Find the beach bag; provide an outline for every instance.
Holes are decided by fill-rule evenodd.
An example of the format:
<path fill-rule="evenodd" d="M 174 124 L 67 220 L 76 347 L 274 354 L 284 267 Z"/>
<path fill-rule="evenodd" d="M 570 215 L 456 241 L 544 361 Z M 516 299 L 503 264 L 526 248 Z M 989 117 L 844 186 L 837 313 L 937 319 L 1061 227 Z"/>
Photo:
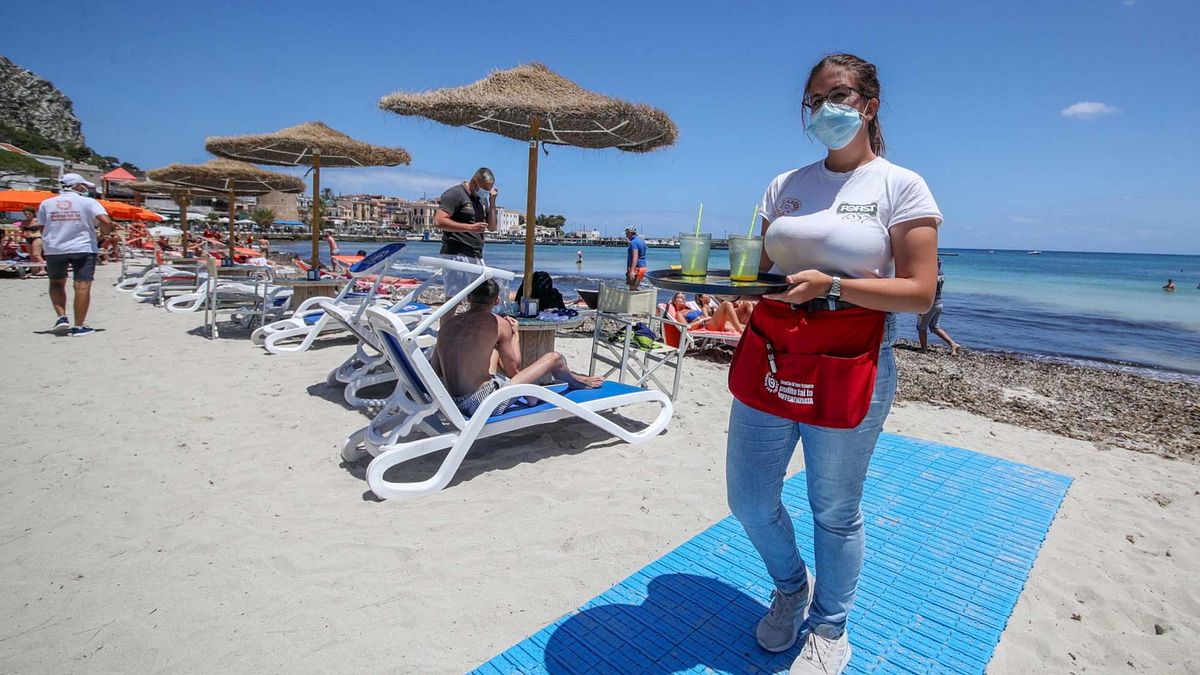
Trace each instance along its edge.
<path fill-rule="evenodd" d="M 730 367 L 728 382 L 731 393 L 744 404 L 757 410 L 798 422 L 822 427 L 846 429 L 859 426 L 870 408 L 887 313 L 863 308 L 810 312 L 801 306 L 765 299 L 757 304 L 739 343 Z"/>
<path fill-rule="evenodd" d="M 621 331 L 614 332 L 608 339 L 610 343 L 623 343 L 627 333 L 631 333 L 630 338 L 630 342 L 634 347 L 642 349 L 653 349 L 658 347 L 658 337 L 651 328 L 642 322 L 636 322 L 632 327 L 628 327 Z"/>
<path fill-rule="evenodd" d="M 538 300 L 538 305 L 541 310 L 556 309 L 566 309 L 565 301 L 560 291 L 555 288 L 550 274 L 543 271 L 534 271 L 531 296 Z M 516 298 L 524 298 L 524 281 L 518 287 Z"/>

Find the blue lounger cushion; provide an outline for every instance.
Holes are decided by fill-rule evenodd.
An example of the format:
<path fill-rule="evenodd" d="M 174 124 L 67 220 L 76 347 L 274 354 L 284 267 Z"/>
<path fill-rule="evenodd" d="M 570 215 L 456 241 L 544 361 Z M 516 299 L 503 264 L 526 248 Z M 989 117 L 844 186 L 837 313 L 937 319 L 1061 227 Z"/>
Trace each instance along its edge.
<path fill-rule="evenodd" d="M 605 381 L 600 387 L 592 389 L 581 389 L 565 392 L 566 384 L 554 385 L 548 388 L 577 403 L 581 403 L 645 390 L 632 385 L 611 381 Z M 550 410 L 558 407 L 552 404 L 543 402 L 531 407 L 519 408 L 488 419 L 488 424 Z"/>
<path fill-rule="evenodd" d="M 396 313 L 406 313 L 430 310 L 432 306 L 422 303 L 409 303 L 402 306 L 394 306 L 389 308 L 389 311 Z M 324 311 L 315 311 L 310 313 L 306 313 L 303 317 L 305 325 L 311 326 L 316 324 L 324 314 Z"/>

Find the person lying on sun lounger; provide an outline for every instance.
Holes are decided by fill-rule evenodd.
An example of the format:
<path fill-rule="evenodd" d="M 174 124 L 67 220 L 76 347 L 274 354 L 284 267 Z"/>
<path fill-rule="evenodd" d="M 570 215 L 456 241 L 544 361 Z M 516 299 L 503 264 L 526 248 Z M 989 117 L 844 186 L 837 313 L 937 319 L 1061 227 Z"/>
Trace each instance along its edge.
<path fill-rule="evenodd" d="M 704 329 L 718 332 L 731 330 L 739 333 L 743 332 L 756 303 L 753 299 L 738 298 L 733 301 L 722 301 L 718 307 L 714 310 L 712 316 L 704 325 Z"/>
<path fill-rule="evenodd" d="M 672 312 L 676 321 L 687 322 L 689 330 L 704 326 L 711 319 L 711 312 L 707 312 L 703 309 L 697 308 L 687 302 L 684 293 L 678 291 L 672 298 L 670 302 Z"/>
<path fill-rule="evenodd" d="M 499 284 L 489 278 L 467 296 L 468 311 L 446 318 L 440 330 L 432 364 L 459 409 L 469 418 L 488 395 L 507 384 L 538 383 L 547 373 L 567 384 L 569 389 L 595 388 L 603 384 L 603 378 L 580 375 L 569 371 L 565 357 L 557 352 L 549 352 L 523 369 L 515 319 L 495 315 L 491 311 L 500 298 Z M 493 417 L 535 402 L 517 400 L 508 401 L 494 409 Z M 499 353 L 500 373 L 492 373 L 490 367 L 493 350 Z"/>

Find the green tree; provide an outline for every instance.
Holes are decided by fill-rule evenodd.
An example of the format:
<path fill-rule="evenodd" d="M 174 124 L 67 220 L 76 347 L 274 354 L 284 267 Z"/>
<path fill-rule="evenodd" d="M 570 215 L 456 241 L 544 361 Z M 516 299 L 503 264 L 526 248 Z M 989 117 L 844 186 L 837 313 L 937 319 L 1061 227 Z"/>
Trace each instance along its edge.
<path fill-rule="evenodd" d="M 556 215 L 538 214 L 535 226 L 539 227 L 552 228 L 556 230 L 556 236 L 561 237 L 563 234 L 563 230 L 567 219 L 561 215 Z"/>
<path fill-rule="evenodd" d="M 276 218 L 276 214 L 272 209 L 264 207 L 257 207 L 250 212 L 249 217 L 257 224 L 260 229 L 265 229 L 274 224 Z"/>
<path fill-rule="evenodd" d="M 30 153 L 53 156 L 91 164 L 103 168 L 109 168 L 107 160 L 85 145 L 71 146 L 65 146 L 44 136 L 34 129 L 12 127 L 0 121 L 0 141 L 10 143 Z"/>

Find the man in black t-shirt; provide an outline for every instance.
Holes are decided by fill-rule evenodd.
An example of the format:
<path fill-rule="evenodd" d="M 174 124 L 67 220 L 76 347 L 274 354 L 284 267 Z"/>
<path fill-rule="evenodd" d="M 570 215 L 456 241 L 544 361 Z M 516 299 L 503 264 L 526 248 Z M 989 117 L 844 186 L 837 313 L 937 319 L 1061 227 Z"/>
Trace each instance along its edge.
<path fill-rule="evenodd" d="M 476 171 L 470 180 L 454 185 L 442 194 L 434 219 L 435 226 L 443 232 L 440 256 L 473 264 L 483 264 L 484 231 L 497 231 L 497 219 L 496 202 L 498 193 L 493 172 L 485 166 Z M 473 277 L 469 274 L 447 270 L 442 273 L 447 301 L 471 282 Z"/>

